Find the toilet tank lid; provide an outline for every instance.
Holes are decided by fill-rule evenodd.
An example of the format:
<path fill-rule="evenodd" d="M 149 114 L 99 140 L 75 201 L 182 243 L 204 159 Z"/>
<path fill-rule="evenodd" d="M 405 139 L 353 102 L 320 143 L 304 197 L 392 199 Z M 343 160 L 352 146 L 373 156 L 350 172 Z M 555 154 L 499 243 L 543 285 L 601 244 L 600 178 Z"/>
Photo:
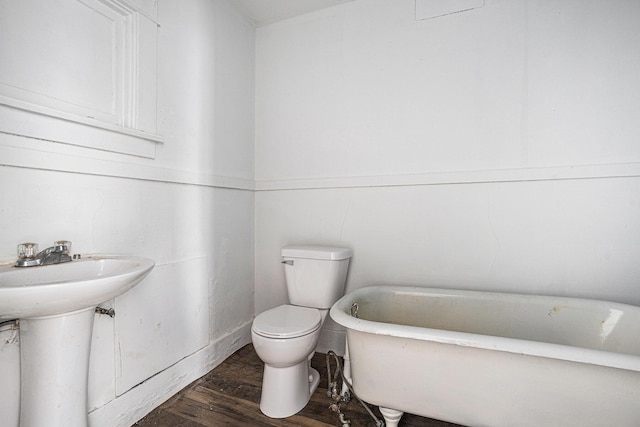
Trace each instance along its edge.
<path fill-rule="evenodd" d="M 351 257 L 353 253 L 351 249 L 347 248 L 322 246 L 304 245 L 296 245 L 294 246 L 287 246 L 282 248 L 281 253 L 282 257 L 293 258 L 318 259 L 321 260 L 343 260 Z"/>

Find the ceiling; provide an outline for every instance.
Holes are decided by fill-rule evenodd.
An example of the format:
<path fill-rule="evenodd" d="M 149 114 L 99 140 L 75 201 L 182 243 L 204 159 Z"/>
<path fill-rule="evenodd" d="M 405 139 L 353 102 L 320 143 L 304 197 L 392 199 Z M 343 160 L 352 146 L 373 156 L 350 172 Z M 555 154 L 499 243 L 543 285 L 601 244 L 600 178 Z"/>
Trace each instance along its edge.
<path fill-rule="evenodd" d="M 353 1 L 354 0 L 231 0 L 237 9 L 257 26 L 266 25 L 278 21 L 318 10 Z"/>

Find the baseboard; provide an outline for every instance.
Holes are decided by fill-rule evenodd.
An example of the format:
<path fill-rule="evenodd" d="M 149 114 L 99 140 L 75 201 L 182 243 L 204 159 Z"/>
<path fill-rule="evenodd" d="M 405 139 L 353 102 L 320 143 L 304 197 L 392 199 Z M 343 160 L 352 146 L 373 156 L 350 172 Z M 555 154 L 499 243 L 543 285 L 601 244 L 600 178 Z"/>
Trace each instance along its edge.
<path fill-rule="evenodd" d="M 250 328 L 252 322 L 250 321 L 195 353 L 183 359 L 128 391 L 105 405 L 89 413 L 89 424 L 93 427 L 129 427 L 195 380 L 208 373 L 241 347 L 251 342 Z"/>

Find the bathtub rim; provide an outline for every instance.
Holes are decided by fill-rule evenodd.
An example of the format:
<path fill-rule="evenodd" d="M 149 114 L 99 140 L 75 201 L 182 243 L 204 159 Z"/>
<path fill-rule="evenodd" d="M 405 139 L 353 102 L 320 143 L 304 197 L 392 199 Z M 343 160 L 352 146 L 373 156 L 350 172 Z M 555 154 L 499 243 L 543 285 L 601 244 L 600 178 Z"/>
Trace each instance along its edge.
<path fill-rule="evenodd" d="M 582 303 L 589 305 L 603 303 L 612 308 L 629 308 L 640 310 L 637 306 L 600 300 L 595 300 L 562 296 L 536 295 L 501 292 L 396 285 L 378 285 L 363 287 L 347 293 L 330 308 L 330 317 L 338 324 L 345 328 L 366 333 L 447 344 L 468 347 L 562 360 L 634 371 L 640 371 L 640 356 L 559 344 L 462 332 L 403 325 L 391 324 L 356 318 L 350 315 L 351 305 L 356 299 L 384 292 L 431 294 L 443 296 L 490 294 L 500 296 L 542 297 Z"/>

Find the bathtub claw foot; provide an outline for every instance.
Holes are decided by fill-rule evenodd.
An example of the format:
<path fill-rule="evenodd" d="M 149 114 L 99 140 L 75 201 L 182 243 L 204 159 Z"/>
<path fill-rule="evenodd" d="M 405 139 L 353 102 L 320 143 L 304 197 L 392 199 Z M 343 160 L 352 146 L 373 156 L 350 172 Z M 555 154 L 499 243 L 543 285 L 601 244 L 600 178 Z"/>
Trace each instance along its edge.
<path fill-rule="evenodd" d="M 379 409 L 384 418 L 386 427 L 397 427 L 402 416 L 403 416 L 404 412 L 388 408 L 379 407 Z"/>

